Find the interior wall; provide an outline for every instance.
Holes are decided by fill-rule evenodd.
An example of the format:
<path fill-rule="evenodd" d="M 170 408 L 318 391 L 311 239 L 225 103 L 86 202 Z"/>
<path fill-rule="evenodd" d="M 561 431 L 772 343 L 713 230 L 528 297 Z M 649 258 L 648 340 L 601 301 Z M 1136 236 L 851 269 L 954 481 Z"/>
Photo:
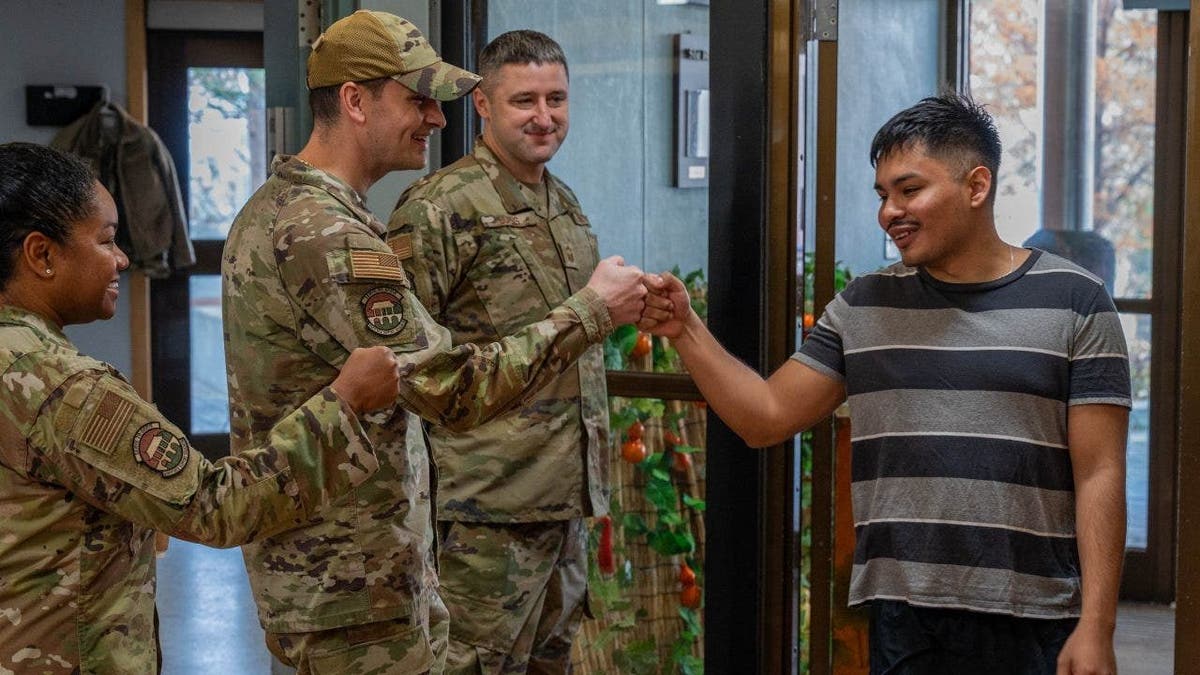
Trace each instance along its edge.
<path fill-rule="evenodd" d="M 0 142 L 24 141 L 46 144 L 60 131 L 57 127 L 28 126 L 25 122 L 24 87 L 29 84 L 86 85 L 108 85 L 112 100 L 122 105 L 126 103 L 124 0 L 44 0 L 34 3 L 23 0 L 0 0 L 0 63 L 5 64 L 0 70 Z M 69 328 L 65 331 L 82 352 L 112 364 L 129 376 L 132 362 L 130 333 L 129 274 L 122 276 L 122 290 L 115 319 Z"/>
<path fill-rule="evenodd" d="M 602 256 L 618 254 L 647 270 L 660 271 L 678 265 L 683 272 L 708 266 L 708 189 L 674 187 L 674 91 L 673 34 L 687 32 L 708 36 L 709 8 L 704 6 L 666 6 L 640 0 L 568 3 L 551 0 L 491 0 L 488 7 L 488 38 L 513 29 L 529 28 L 541 31 L 560 42 L 566 55 L 571 79 L 569 136 L 548 168 L 571 186 L 596 230 Z"/>
<path fill-rule="evenodd" d="M 875 133 L 892 115 L 937 92 L 940 19 L 939 0 L 910 0 L 900 3 L 889 0 L 861 0 L 839 3 L 837 142 L 837 229 L 836 256 L 858 275 L 898 261 L 885 258 L 885 237 L 877 222 L 878 201 L 874 189 L 874 171 L 868 159 L 870 145 Z"/>

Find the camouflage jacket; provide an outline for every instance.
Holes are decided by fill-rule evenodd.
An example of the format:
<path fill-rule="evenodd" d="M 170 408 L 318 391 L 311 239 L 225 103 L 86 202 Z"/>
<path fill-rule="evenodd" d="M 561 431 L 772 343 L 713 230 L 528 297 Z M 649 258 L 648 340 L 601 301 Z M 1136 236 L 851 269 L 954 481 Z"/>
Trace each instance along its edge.
<path fill-rule="evenodd" d="M 262 438 L 268 445 L 210 464 L 153 406 L 143 401 L 112 367 L 79 354 L 62 332 L 35 314 L 0 305 L 0 673 L 148 673 L 157 670 L 154 530 L 210 545 L 231 546 L 293 526 L 376 471 L 379 465 L 355 414 L 326 386 Z"/>
<path fill-rule="evenodd" d="M 434 318 L 450 329 L 454 343 L 486 343 L 517 331 L 586 284 L 598 261 L 597 241 L 570 188 L 546 171 L 546 194 L 539 195 L 504 168 L 480 138 L 472 154 L 415 184 L 406 192 L 389 223 L 389 239 L 411 247 L 414 256 L 406 264 L 417 294 Z M 608 409 L 602 346 L 595 346 L 580 358 L 578 365 L 553 381 L 524 405 L 481 427 L 461 432 L 436 426 L 430 430 L 430 442 L 438 468 L 438 519 L 485 522 L 549 521 L 605 514 L 609 503 Z"/>
<path fill-rule="evenodd" d="M 224 314 L 231 411 L 231 442 L 235 449 L 255 443 L 273 421 L 287 414 L 333 373 L 354 346 L 387 345 L 398 355 L 403 377 L 396 408 L 367 417 L 367 431 L 380 456 L 379 474 L 304 527 L 244 548 L 261 622 L 271 632 L 310 631 L 410 616 L 424 623 L 430 591 L 436 587 L 429 458 L 418 416 L 458 429 L 474 426 L 516 404 L 567 368 L 589 347 L 602 341 L 612 324 L 601 297 L 589 288 L 574 294 L 541 320 L 495 344 L 452 346 L 449 332 L 435 323 L 413 294 L 402 264 L 412 253 L 397 243 L 392 249 L 384 242 L 385 225 L 371 214 L 360 195 L 340 179 L 293 158 L 279 158 L 271 175 L 235 220 L 223 257 Z"/>

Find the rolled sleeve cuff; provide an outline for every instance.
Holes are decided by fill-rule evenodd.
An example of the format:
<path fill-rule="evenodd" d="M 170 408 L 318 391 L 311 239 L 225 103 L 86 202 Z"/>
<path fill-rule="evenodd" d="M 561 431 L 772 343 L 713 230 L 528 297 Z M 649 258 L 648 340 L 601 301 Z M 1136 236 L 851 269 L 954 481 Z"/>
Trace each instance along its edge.
<path fill-rule="evenodd" d="M 596 291 L 587 287 L 568 298 L 564 304 L 576 314 L 584 328 L 590 343 L 600 344 L 614 329 L 608 309 L 606 304 Z"/>

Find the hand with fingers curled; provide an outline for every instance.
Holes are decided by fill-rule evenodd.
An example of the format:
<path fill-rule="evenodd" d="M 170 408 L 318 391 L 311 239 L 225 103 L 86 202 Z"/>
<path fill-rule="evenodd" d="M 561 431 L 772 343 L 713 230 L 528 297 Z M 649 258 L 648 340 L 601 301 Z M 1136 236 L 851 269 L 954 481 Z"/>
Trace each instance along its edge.
<path fill-rule="evenodd" d="M 655 335 L 674 339 L 679 337 L 684 331 L 688 322 L 700 320 L 692 309 L 689 296 L 686 287 L 682 281 L 668 271 L 660 274 L 644 274 L 642 281 L 647 291 L 644 310 L 637 324 L 639 329 Z"/>
<path fill-rule="evenodd" d="M 331 385 L 332 389 L 359 415 L 381 409 L 393 404 L 399 392 L 399 385 L 401 380 L 399 366 L 391 349 L 384 346 L 361 347 L 353 350 L 341 368 L 338 376 Z"/>
<path fill-rule="evenodd" d="M 588 282 L 587 286 L 595 290 L 606 303 L 614 326 L 638 322 L 643 314 L 648 289 L 642 284 L 643 274 L 638 267 L 626 264 L 622 256 L 611 256 L 600 261 Z"/>

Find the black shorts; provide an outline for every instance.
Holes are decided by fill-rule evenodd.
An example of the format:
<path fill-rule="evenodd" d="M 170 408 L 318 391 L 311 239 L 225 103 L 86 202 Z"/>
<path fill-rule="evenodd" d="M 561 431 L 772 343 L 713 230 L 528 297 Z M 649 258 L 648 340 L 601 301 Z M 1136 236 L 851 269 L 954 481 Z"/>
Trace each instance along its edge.
<path fill-rule="evenodd" d="M 1077 619 L 1036 619 L 958 610 L 915 607 L 900 601 L 871 601 L 870 606 L 870 675 L 959 675 L 967 673 L 974 675 L 1055 675 L 1057 656 L 1077 623 Z"/>

